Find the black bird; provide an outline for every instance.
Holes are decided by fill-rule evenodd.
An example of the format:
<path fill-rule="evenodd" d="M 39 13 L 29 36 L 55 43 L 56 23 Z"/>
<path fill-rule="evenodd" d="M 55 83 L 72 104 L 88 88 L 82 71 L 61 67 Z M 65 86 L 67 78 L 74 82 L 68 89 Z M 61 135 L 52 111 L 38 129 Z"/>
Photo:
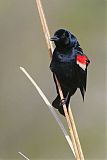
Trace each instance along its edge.
<path fill-rule="evenodd" d="M 57 95 L 57 96 L 53 102 L 52 103 L 53 107 L 54 107 L 59 110 L 59 112 L 63 115 L 65 115 L 63 109 L 63 103 L 65 103 L 68 110 L 69 100 L 70 102 L 70 97 L 73 96 L 77 89 L 78 88 L 79 88 L 82 95 L 83 101 L 84 99 L 84 94 L 86 90 L 87 71 L 87 67 L 90 62 L 88 58 L 83 52 L 76 37 L 71 33 L 68 31 L 64 29 L 60 29 L 56 31 L 54 35 L 54 36 L 49 40 L 54 41 L 56 47 L 54 50 L 51 63 L 50 64 L 50 68 L 53 73 L 53 77 L 56 85 Z M 61 86 L 62 91 L 64 96 L 64 100 L 61 101 L 56 81 L 55 80 L 55 74 Z"/>

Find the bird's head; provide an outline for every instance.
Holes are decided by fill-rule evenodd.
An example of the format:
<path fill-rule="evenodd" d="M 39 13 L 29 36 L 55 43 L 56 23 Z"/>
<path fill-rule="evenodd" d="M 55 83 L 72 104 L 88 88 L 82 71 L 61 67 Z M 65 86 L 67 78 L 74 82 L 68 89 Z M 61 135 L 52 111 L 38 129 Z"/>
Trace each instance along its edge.
<path fill-rule="evenodd" d="M 51 41 L 55 41 L 54 42 L 57 48 L 63 48 L 61 49 L 69 47 L 74 47 L 77 42 L 77 39 L 68 31 L 64 29 L 60 29 L 56 31 L 53 37 L 50 38 Z"/>

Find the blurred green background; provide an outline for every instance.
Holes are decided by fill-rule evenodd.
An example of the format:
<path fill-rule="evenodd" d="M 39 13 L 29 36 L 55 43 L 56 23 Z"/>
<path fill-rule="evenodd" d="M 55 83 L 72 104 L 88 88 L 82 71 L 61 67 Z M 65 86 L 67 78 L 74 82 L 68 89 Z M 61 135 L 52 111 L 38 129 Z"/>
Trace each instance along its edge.
<path fill-rule="evenodd" d="M 52 75 L 49 69 L 49 65 L 50 61 L 39 17 L 37 8 L 34 0 L 0 0 L 0 76 L 0 143 L 0 160 L 24 160 L 18 153 L 19 150 L 26 155 L 32 160 L 67 160 L 74 159 L 69 147 L 59 127 L 45 104 L 35 89 L 18 67 L 22 66 L 26 68 L 44 92 L 51 102 L 56 95 L 55 87 L 53 82 Z M 82 147 L 86 160 L 103 160 L 107 159 L 106 154 L 106 127 L 105 88 L 105 71 L 106 73 L 105 64 L 105 30 L 106 26 L 105 21 L 106 0 L 42 0 L 51 35 L 59 28 L 66 28 L 76 35 L 84 51 L 90 59 L 91 61 L 88 72 L 88 78 L 87 91 L 84 104 L 79 91 L 72 98 L 71 105 L 78 131 Z M 61 116 L 60 116 L 65 125 L 66 125 L 65 119 Z"/>

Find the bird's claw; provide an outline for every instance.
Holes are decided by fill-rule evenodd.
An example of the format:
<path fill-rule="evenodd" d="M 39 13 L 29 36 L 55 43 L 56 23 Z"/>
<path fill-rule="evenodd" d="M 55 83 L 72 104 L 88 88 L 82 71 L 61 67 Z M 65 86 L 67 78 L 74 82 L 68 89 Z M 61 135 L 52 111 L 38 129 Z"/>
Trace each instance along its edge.
<path fill-rule="evenodd" d="M 61 99 L 60 104 L 60 106 L 66 105 L 68 99 L 69 93 L 69 91 L 66 97 L 66 98 Z"/>
<path fill-rule="evenodd" d="M 60 104 L 60 106 L 62 106 L 66 104 L 67 100 L 68 99 L 65 98 L 61 99 Z"/>

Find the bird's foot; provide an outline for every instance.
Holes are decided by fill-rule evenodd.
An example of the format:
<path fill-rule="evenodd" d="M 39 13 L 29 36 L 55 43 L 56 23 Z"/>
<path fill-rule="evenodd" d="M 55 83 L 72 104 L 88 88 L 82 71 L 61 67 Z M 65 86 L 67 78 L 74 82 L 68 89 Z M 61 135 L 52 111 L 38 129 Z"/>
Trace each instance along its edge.
<path fill-rule="evenodd" d="M 57 96 L 53 102 L 52 101 L 52 106 L 57 109 L 58 109 L 59 113 L 60 112 L 64 117 L 65 115 L 63 108 L 63 105 L 66 104 L 67 105 L 67 110 L 68 108 L 67 102 L 68 104 L 68 100 L 69 92 L 68 92 L 67 96 L 65 96 L 67 97 L 61 100 L 59 95 L 57 95 Z"/>
<path fill-rule="evenodd" d="M 68 99 L 64 98 L 60 100 L 60 102 L 59 106 L 62 106 L 66 104 L 67 100 Z"/>
<path fill-rule="evenodd" d="M 66 97 L 66 98 L 61 99 L 60 102 L 60 106 L 62 106 L 67 103 L 68 98 L 69 94 L 69 91 Z"/>

